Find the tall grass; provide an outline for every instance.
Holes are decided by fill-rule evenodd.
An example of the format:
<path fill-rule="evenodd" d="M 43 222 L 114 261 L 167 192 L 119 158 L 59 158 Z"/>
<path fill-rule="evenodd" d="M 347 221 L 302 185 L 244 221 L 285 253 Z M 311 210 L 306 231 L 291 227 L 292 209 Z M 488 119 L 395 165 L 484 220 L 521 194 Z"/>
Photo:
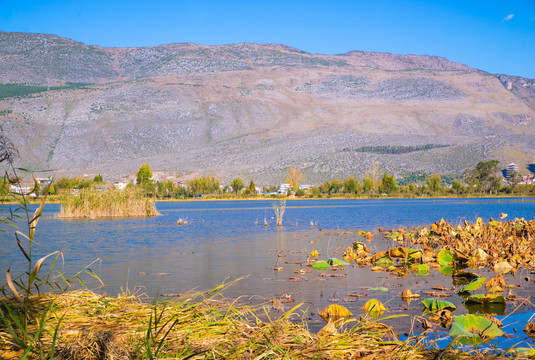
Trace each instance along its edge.
<path fill-rule="evenodd" d="M 92 219 L 100 217 L 143 217 L 159 215 L 152 200 L 144 197 L 142 190 L 135 187 L 122 190 L 111 188 L 102 191 L 91 189 L 81 189 L 77 195 L 64 195 L 61 199 L 61 208 L 59 217 L 64 218 L 87 218 Z"/>

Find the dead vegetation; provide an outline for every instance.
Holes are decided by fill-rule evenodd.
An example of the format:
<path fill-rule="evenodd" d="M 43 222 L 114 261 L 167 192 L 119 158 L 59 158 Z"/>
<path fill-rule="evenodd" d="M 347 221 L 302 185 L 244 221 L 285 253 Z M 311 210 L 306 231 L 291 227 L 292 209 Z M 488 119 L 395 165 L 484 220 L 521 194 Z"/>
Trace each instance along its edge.
<path fill-rule="evenodd" d="M 60 295 L 44 295 L 32 297 L 31 301 L 37 316 L 52 302 L 53 306 L 46 319 L 45 329 L 40 340 L 46 354 L 55 346 L 54 359 L 130 359 L 155 358 L 229 359 L 292 358 L 318 358 L 322 359 L 367 357 L 374 358 L 425 358 L 421 347 L 408 341 L 404 342 L 393 339 L 391 329 L 379 323 L 362 320 L 354 329 L 320 335 L 309 332 L 305 327 L 289 320 L 303 304 L 296 305 L 292 310 L 276 319 L 266 303 L 258 307 L 240 305 L 239 301 L 231 302 L 220 297 L 217 292 L 185 296 L 174 302 L 164 301 L 154 305 L 143 302 L 136 296 L 124 294 L 115 298 L 103 296 L 87 291 L 78 291 Z M 0 357 L 4 359 L 20 359 L 25 351 L 17 347 L 4 327 L 0 332 Z M 34 320 L 27 330 L 34 334 L 39 327 L 39 321 Z M 13 299 L 3 299 L 15 307 Z M 39 354 L 34 354 L 29 358 L 39 358 Z M 260 312 L 265 317 L 263 321 L 259 317 Z"/>

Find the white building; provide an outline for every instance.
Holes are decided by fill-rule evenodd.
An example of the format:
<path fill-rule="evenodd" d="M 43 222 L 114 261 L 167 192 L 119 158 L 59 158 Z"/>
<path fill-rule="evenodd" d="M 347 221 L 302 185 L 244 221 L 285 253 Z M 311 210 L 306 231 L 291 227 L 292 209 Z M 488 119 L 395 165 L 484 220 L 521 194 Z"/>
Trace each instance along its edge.
<path fill-rule="evenodd" d="M 506 173 L 505 178 L 509 180 L 514 172 L 518 173 L 519 171 L 518 167 L 515 163 L 511 163 L 507 165 L 506 169 Z"/>
<path fill-rule="evenodd" d="M 127 184 L 126 182 L 114 182 L 113 186 L 118 189 L 120 190 L 124 190 L 126 188 Z"/>
<path fill-rule="evenodd" d="M 290 188 L 290 184 L 286 183 L 282 183 L 284 184 L 281 184 L 277 193 L 280 194 L 287 194 L 287 193 Z"/>

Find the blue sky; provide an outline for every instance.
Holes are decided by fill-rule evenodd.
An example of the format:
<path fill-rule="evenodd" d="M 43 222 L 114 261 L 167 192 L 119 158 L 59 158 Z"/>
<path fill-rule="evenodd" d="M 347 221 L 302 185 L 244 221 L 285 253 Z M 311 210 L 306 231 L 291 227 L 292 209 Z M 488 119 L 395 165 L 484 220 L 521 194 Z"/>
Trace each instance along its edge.
<path fill-rule="evenodd" d="M 535 78 L 535 0 L 485 1 L 472 0 L 396 1 L 371 0 L 367 1 L 336 0 L 282 1 L 277 0 L 267 1 L 256 0 L 244 1 L 168 1 L 58 0 L 43 1 L 23 0 L 0 0 L 0 30 L 54 34 L 93 45 L 108 46 L 150 46 L 171 43 L 191 42 L 206 45 L 246 42 L 263 43 L 281 43 L 312 53 L 337 54 L 354 50 L 387 52 L 401 54 L 438 55 L 485 71 Z"/>

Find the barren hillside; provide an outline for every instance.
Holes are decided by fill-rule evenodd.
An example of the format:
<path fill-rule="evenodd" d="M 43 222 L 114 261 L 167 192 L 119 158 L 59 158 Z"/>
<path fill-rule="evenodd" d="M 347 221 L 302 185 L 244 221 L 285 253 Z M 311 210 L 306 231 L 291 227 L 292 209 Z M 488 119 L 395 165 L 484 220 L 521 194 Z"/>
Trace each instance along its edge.
<path fill-rule="evenodd" d="M 239 175 L 263 184 L 282 182 L 289 166 L 295 165 L 303 170 L 306 182 L 314 183 L 332 178 L 363 174 L 374 160 L 396 175 L 419 170 L 442 173 L 458 173 L 482 160 L 496 158 L 505 163 L 514 161 L 522 167 L 535 162 L 535 80 L 490 74 L 439 57 L 358 52 L 336 55 L 315 55 L 277 44 L 237 44 L 211 47 L 192 44 L 176 44 L 147 48 L 100 48 L 49 35 L 0 32 L 0 109 L 0 118 L 6 131 L 18 147 L 23 164 L 36 170 L 50 170 L 62 174 L 103 174 L 111 178 L 135 172 L 142 163 L 149 162 L 153 170 L 175 175 L 212 174 L 224 180 Z M 360 150 L 368 146 L 414 147 L 415 151 L 398 154 L 378 154 Z"/>

